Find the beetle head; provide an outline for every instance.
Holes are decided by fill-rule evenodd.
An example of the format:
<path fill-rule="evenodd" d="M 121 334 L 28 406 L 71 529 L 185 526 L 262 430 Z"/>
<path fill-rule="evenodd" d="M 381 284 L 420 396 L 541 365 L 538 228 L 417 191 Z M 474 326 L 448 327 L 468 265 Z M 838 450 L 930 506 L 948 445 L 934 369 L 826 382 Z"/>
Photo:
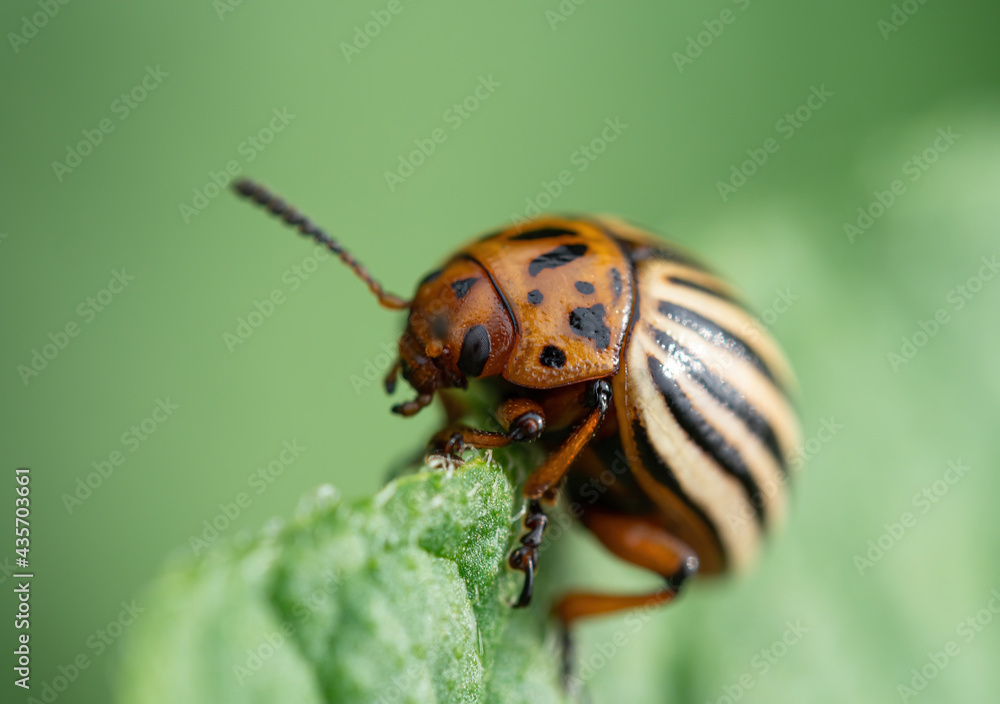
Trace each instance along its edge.
<path fill-rule="evenodd" d="M 403 376 L 418 393 L 417 399 L 393 407 L 394 412 L 404 415 L 412 415 L 430 403 L 436 390 L 443 388 L 466 388 L 469 378 L 482 378 L 496 375 L 502 372 L 514 341 L 513 322 L 497 291 L 483 268 L 471 259 L 457 258 L 440 270 L 434 271 L 421 281 L 411 305 L 407 326 L 399 343 L 400 361 L 386 380 L 387 391 L 393 390 L 396 372 L 401 368 Z"/>

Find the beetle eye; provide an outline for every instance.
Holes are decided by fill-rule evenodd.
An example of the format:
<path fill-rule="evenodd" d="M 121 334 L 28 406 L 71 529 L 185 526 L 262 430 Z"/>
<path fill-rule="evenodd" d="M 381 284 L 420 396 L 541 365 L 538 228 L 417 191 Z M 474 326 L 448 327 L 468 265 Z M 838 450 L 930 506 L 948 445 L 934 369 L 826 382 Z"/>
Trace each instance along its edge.
<path fill-rule="evenodd" d="M 488 332 L 482 325 L 475 325 L 466 332 L 457 365 L 460 371 L 467 376 L 477 377 L 482 373 L 489 358 L 491 348 L 491 344 Z"/>

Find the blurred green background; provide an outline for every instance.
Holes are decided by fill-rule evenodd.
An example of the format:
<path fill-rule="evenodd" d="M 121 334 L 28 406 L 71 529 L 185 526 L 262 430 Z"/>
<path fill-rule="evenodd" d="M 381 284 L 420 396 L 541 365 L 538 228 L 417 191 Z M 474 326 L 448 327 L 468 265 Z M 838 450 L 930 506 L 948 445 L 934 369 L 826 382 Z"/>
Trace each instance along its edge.
<path fill-rule="evenodd" d="M 799 374 L 806 455 L 789 524 L 748 579 L 694 588 L 684 602 L 661 612 L 587 681 L 595 701 L 885 702 L 995 702 L 1000 694 L 1000 615 L 989 612 L 991 591 L 1000 588 L 997 449 L 1000 278 L 981 262 L 1000 255 L 1000 11 L 992 2 L 714 2 L 351 3 L 51 3 L 13 0 L 0 9 L 3 167 L 0 177 L 0 283 L 3 299 L 0 380 L 4 516 L 11 515 L 14 466 L 32 467 L 33 681 L 40 687 L 83 652 L 93 661 L 59 701 L 107 701 L 122 641 L 99 635 L 142 590 L 171 553 L 190 552 L 189 541 L 243 491 L 251 500 L 221 533 L 228 538 L 290 513 L 300 494 L 329 481 L 349 497 L 373 493 L 391 466 L 424 442 L 439 420 L 428 413 L 408 421 L 388 414 L 389 400 L 364 374 L 381 373 L 403 317 L 380 310 L 348 272 L 248 206 L 207 184 L 229 167 L 264 181 L 341 238 L 390 289 L 407 295 L 421 275 L 467 237 L 524 213 L 565 170 L 570 176 L 547 210 L 615 212 L 653 227 L 700 254 L 737 282 L 787 349 Z M 564 572 L 545 579 L 639 587 L 652 579 L 606 557 L 587 536 L 574 535 Z M 950 640 L 961 651 L 917 693 L 898 690 Z M 580 657 L 586 659 L 624 626 L 617 616 L 581 628 Z M 386 177 L 439 127 L 446 138 L 400 183 Z M 226 339 L 276 289 L 283 301 L 240 345 Z M 77 485 L 117 451 L 125 461 L 76 505 Z M 3 618 L 4 690 L 18 702 L 26 696 L 11 684 L 11 618 Z M 625 127 L 593 160 L 578 150 L 600 137 L 608 119 Z M 266 481 L 252 477 L 280 457 L 285 442 L 305 448 Z M 809 630 L 776 658 L 769 655 L 792 621 Z M 956 484 L 942 484 L 949 461 L 970 467 Z M 0 573 L 6 614 L 15 608 L 7 569 Z M 362 47 L 374 13 L 388 23 Z M 151 421 L 160 400 L 178 408 Z M 13 536 L 4 539 L 0 560 L 13 557 Z"/>

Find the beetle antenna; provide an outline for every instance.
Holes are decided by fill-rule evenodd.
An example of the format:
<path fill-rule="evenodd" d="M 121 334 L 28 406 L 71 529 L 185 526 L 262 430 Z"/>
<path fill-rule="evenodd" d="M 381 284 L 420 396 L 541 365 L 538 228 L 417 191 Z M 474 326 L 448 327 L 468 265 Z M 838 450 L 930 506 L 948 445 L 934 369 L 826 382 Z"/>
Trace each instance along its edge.
<path fill-rule="evenodd" d="M 301 213 L 278 196 L 259 184 L 246 179 L 241 179 L 234 184 L 233 188 L 240 195 L 251 200 L 299 231 L 303 235 L 308 236 L 337 255 L 368 287 L 371 292 L 376 296 L 383 307 L 396 310 L 406 309 L 410 307 L 409 301 L 390 293 L 385 292 L 382 286 L 352 254 L 344 249 L 337 241 Z"/>

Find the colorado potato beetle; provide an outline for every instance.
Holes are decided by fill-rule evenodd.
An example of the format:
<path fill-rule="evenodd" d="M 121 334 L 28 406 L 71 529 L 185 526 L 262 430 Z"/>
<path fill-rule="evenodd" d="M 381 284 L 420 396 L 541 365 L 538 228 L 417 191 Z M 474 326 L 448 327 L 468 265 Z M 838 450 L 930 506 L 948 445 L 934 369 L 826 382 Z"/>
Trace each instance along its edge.
<path fill-rule="evenodd" d="M 493 232 L 467 245 L 422 279 L 410 301 L 388 293 L 341 245 L 300 213 L 257 184 L 243 180 L 234 189 L 332 251 L 360 277 L 385 308 L 409 311 L 397 362 L 385 382 L 390 394 L 400 371 L 417 396 L 392 408 L 395 413 L 412 416 L 448 390 L 465 389 L 471 379 L 487 385 L 500 401 L 495 411 L 502 433 L 461 426 L 458 404 L 445 401 L 448 423 L 431 444 L 457 454 L 465 447 L 496 448 L 516 442 L 539 441 L 548 454 L 524 483 L 526 532 L 508 562 L 526 575 L 517 607 L 528 605 L 547 517 L 543 510 L 563 493 L 570 497 L 580 520 L 614 555 L 661 575 L 665 584 L 650 594 L 629 595 L 571 592 L 558 601 L 553 613 L 566 625 L 579 618 L 673 600 L 690 577 L 739 570 L 751 563 L 766 532 L 780 523 L 785 513 L 788 459 L 799 443 L 799 428 L 790 395 L 795 379 L 779 347 L 751 316 L 728 284 L 681 250 L 624 221 L 606 216 L 542 216 Z"/>

